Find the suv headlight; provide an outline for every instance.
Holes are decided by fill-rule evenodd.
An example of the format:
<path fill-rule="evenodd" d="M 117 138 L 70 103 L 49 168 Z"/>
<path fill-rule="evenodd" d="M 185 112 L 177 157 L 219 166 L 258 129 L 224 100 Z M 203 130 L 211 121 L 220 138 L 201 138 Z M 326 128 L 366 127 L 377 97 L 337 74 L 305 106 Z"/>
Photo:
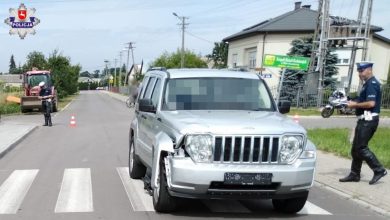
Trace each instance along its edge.
<path fill-rule="evenodd" d="M 211 162 L 212 158 L 212 137 L 211 135 L 207 135 L 201 134 L 203 135 L 187 135 L 186 137 L 185 144 L 185 148 L 187 152 L 190 156 L 195 162 Z"/>
<path fill-rule="evenodd" d="M 282 163 L 286 163 L 289 164 L 294 162 L 299 156 L 303 150 L 303 138 L 302 136 L 294 135 L 286 135 L 282 137 L 282 140 L 280 154 L 280 159 Z"/>

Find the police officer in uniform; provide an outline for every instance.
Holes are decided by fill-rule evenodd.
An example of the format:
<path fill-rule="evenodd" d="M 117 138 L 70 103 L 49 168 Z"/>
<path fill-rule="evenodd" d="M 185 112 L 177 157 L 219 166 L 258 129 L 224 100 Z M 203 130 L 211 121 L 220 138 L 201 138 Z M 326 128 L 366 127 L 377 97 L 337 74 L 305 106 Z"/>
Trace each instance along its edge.
<path fill-rule="evenodd" d="M 377 159 L 375 155 L 368 147 L 368 143 L 373 136 L 378 126 L 381 100 L 381 95 L 380 84 L 373 74 L 372 70 L 373 62 L 364 61 L 357 64 L 357 70 L 359 74 L 359 78 L 364 81 L 363 86 L 357 101 L 348 101 L 348 108 L 356 108 L 356 114 L 358 118 L 357 124 L 355 129 L 355 133 L 351 151 L 352 159 L 351 171 L 349 175 L 338 180 L 341 182 L 356 182 L 360 181 L 360 174 L 363 160 L 364 162 L 365 160 L 369 167 L 373 170 L 374 174 L 372 178 L 369 182 L 370 185 L 374 184 L 388 173 L 386 170 Z"/>
<path fill-rule="evenodd" d="M 42 109 L 44 114 L 45 124 L 42 126 L 52 126 L 51 116 L 52 106 L 51 99 L 53 98 L 52 93 L 50 88 L 45 85 L 45 81 L 44 83 L 43 81 L 39 83 L 40 90 L 38 99 L 42 100 Z"/>

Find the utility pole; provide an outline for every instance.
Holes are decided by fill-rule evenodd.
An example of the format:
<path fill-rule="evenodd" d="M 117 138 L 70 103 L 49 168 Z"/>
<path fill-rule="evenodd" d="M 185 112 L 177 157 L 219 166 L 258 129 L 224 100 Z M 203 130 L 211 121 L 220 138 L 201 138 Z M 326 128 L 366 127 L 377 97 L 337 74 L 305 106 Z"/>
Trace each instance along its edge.
<path fill-rule="evenodd" d="M 361 60 L 363 61 L 367 59 L 368 44 L 370 31 L 370 26 L 371 18 L 372 8 L 373 0 L 368 0 L 368 6 L 366 19 L 365 26 L 365 30 L 364 35 L 365 39 L 363 43 L 362 59 Z"/>
<path fill-rule="evenodd" d="M 106 69 L 105 73 L 107 81 L 108 87 L 108 91 L 110 87 L 109 85 L 110 85 L 109 81 L 108 70 L 108 63 L 109 61 L 108 60 L 104 60 L 105 64 L 105 71 Z"/>
<path fill-rule="evenodd" d="M 356 52 L 358 48 L 357 45 L 359 38 L 360 34 L 361 36 L 362 19 L 363 9 L 364 11 L 365 0 L 361 0 L 358 14 L 358 20 L 357 18 L 358 25 L 355 36 L 356 36 L 354 40 L 353 38 L 353 42 L 350 60 L 348 72 L 348 85 L 347 89 L 346 94 L 349 94 L 352 81 L 352 78 L 355 61 L 356 56 Z"/>
<path fill-rule="evenodd" d="M 130 70 L 129 65 L 129 53 L 131 49 L 132 58 L 133 66 L 135 65 L 134 61 L 134 57 L 133 50 L 135 47 L 132 45 L 136 43 L 132 42 L 127 42 L 129 43 L 125 43 L 129 45 L 126 48 L 128 52 L 127 55 L 127 62 L 126 71 L 125 78 L 125 82 L 127 82 L 127 77 L 129 73 L 127 72 Z"/>
<path fill-rule="evenodd" d="M 321 27 L 321 33 L 319 47 L 319 53 L 317 67 L 319 72 L 318 89 L 317 107 L 320 107 L 322 103 L 323 88 L 323 84 L 325 73 L 326 56 L 328 48 L 328 41 L 329 33 L 328 31 L 330 26 L 329 21 L 329 0 L 324 0 L 322 8 Z"/>
<path fill-rule="evenodd" d="M 122 84 L 122 52 L 124 51 L 120 51 L 119 54 L 120 59 L 119 64 L 119 86 L 123 85 Z"/>
<path fill-rule="evenodd" d="M 304 102 L 307 102 L 307 95 L 311 94 L 315 94 L 318 90 L 316 84 L 317 86 L 318 80 L 317 75 L 318 69 L 317 67 L 319 63 L 317 59 L 318 59 L 319 53 L 319 48 L 320 42 L 319 35 L 321 28 L 321 20 L 323 16 L 323 10 L 322 12 L 323 4 L 323 0 L 319 0 L 317 14 L 316 28 L 315 29 L 312 41 L 312 51 L 310 59 L 310 64 L 308 72 L 306 76 L 306 80 L 305 85 L 306 89 L 305 90 Z M 316 62 L 317 60 L 317 66 L 316 64 L 315 66 Z"/>
<path fill-rule="evenodd" d="M 117 60 L 115 57 L 114 62 L 115 66 L 114 75 L 114 88 L 116 85 L 117 79 L 116 81 L 117 75 Z"/>
<path fill-rule="evenodd" d="M 173 15 L 177 17 L 182 22 L 178 25 L 181 25 L 182 33 L 182 37 L 181 54 L 181 68 L 184 68 L 185 50 L 184 52 L 184 36 L 186 25 L 188 25 L 188 23 L 185 23 L 185 19 L 188 19 L 188 17 L 183 16 L 179 16 L 174 12 L 173 11 Z"/>

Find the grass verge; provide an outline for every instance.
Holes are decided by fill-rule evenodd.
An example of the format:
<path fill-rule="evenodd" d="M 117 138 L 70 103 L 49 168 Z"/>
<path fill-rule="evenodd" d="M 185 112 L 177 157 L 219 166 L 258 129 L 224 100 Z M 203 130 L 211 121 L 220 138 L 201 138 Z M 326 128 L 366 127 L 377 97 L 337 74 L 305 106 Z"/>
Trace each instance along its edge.
<path fill-rule="evenodd" d="M 6 102 L 6 96 L 11 94 L 0 94 L 0 114 L 3 115 L 17 114 L 21 114 L 20 109 L 20 104 L 8 102 Z M 61 110 L 74 99 L 80 94 L 76 94 L 74 95 L 70 95 L 66 97 L 59 100 L 58 105 L 58 110 Z M 17 96 L 16 93 L 15 96 Z"/>
<path fill-rule="evenodd" d="M 308 130 L 308 136 L 311 141 L 316 145 L 318 149 L 328 152 L 330 152 L 343 157 L 351 158 L 350 153 L 351 147 L 350 138 L 351 130 L 338 128 L 336 129 L 312 129 Z M 390 128 L 378 127 L 378 128 L 372 139 L 370 140 L 369 145 L 370 150 L 375 153 L 375 154 L 379 160 L 386 168 L 390 168 L 390 151 L 388 137 L 390 133 Z"/>
<path fill-rule="evenodd" d="M 75 95 L 70 95 L 66 97 L 59 100 L 58 105 L 59 111 L 61 110 L 67 105 L 80 94 L 73 94 Z"/>

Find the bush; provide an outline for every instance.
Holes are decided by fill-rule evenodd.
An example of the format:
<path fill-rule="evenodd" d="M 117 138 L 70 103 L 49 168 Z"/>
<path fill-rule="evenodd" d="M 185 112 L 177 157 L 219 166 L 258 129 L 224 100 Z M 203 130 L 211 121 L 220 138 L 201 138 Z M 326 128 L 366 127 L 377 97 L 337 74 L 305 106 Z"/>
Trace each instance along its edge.
<path fill-rule="evenodd" d="M 81 82 L 77 85 L 79 86 L 79 90 L 94 90 L 98 87 L 98 83 L 96 82 L 89 83 L 87 82 Z"/>
<path fill-rule="evenodd" d="M 1 104 L 0 107 L 0 114 L 8 114 L 19 113 L 20 111 L 20 105 L 15 103 L 7 103 L 5 104 Z"/>

